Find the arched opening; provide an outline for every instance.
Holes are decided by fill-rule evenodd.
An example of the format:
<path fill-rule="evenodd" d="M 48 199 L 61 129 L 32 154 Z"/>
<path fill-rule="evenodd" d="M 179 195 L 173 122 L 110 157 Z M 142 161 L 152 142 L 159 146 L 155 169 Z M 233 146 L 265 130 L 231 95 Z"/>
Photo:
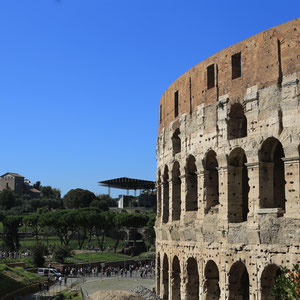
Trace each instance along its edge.
<path fill-rule="evenodd" d="M 261 277 L 261 300 L 275 300 L 275 298 L 272 293 L 272 289 L 275 283 L 277 276 L 279 276 L 281 272 L 280 268 L 276 265 L 274 264 L 270 264 L 272 265 L 268 265 L 264 270 Z"/>
<path fill-rule="evenodd" d="M 186 284 L 187 299 L 192 300 L 199 300 L 199 277 L 197 261 L 193 258 L 189 258 L 187 262 L 187 286 Z"/>
<path fill-rule="evenodd" d="M 197 178 L 197 170 L 194 156 L 190 155 L 187 160 L 186 171 L 186 191 L 187 189 L 186 198 L 186 211 L 195 211 L 199 208 L 198 207 Z"/>
<path fill-rule="evenodd" d="M 204 299 L 207 300 L 218 300 L 220 296 L 219 279 L 219 273 L 218 268 L 214 261 L 211 260 L 207 262 L 205 269 L 205 273 L 204 294 Z"/>
<path fill-rule="evenodd" d="M 181 187 L 180 170 L 180 166 L 178 162 L 176 161 L 173 166 L 172 173 L 172 220 L 180 220 L 181 208 Z"/>
<path fill-rule="evenodd" d="M 160 255 L 158 252 L 157 257 L 156 272 L 156 294 L 159 295 L 160 295 Z"/>
<path fill-rule="evenodd" d="M 172 141 L 173 155 L 177 154 L 177 153 L 181 152 L 181 145 L 180 132 L 179 128 L 177 128 L 174 133 L 172 137 Z"/>
<path fill-rule="evenodd" d="M 163 264 L 163 272 L 162 276 L 163 292 L 162 290 L 163 298 L 164 300 L 168 300 L 169 290 L 169 271 L 168 258 L 166 254 L 164 255 Z"/>
<path fill-rule="evenodd" d="M 162 203 L 161 192 L 161 173 L 159 169 L 158 173 L 157 186 L 157 218 L 159 219 L 161 216 L 161 208 L 162 204 L 161 201 Z"/>
<path fill-rule="evenodd" d="M 285 178 L 284 163 L 282 159 L 285 157 L 282 145 L 276 138 L 272 137 L 266 139 L 262 145 L 260 152 L 259 177 L 260 183 L 260 208 L 280 208 L 285 210 Z"/>
<path fill-rule="evenodd" d="M 172 300 L 179 300 L 181 299 L 180 284 L 181 284 L 180 277 L 180 266 L 179 261 L 177 256 L 175 256 L 173 260 L 172 267 L 172 276 L 171 280 L 172 292 Z"/>
<path fill-rule="evenodd" d="M 205 207 L 205 213 L 207 213 L 213 209 L 213 208 L 219 204 L 219 184 L 218 167 L 218 163 L 216 157 L 216 153 L 212 150 L 210 150 L 207 154 L 204 161 L 204 196 L 206 204 Z"/>
<path fill-rule="evenodd" d="M 163 178 L 163 223 L 167 223 L 169 220 L 169 173 L 168 166 L 165 166 Z"/>
<path fill-rule="evenodd" d="M 244 110 L 243 106 L 239 103 L 236 103 L 231 106 L 229 115 L 229 119 L 227 127 L 227 132 L 228 140 L 230 140 L 247 136 L 247 120 L 245 115 L 244 114 Z"/>
<path fill-rule="evenodd" d="M 245 266 L 242 262 L 237 262 L 232 265 L 232 266 L 229 273 L 229 300 L 249 300 L 249 276 L 247 270 Z"/>
<path fill-rule="evenodd" d="M 244 150 L 240 148 L 235 148 L 237 149 L 232 150 L 229 156 L 228 161 L 228 222 L 233 223 L 237 223 L 247 221 L 248 209 L 248 201 L 249 187 L 248 180 L 249 182 L 248 174 L 248 170 L 246 165 L 247 159 Z"/>

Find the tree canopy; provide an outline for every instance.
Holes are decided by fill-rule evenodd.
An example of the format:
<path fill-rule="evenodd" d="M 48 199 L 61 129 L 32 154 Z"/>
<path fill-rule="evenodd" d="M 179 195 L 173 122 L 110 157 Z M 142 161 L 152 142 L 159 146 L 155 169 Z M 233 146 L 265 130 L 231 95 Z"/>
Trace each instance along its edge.
<path fill-rule="evenodd" d="M 95 194 L 87 190 L 86 190 L 78 188 L 77 189 L 73 189 L 71 190 L 64 196 L 63 201 L 66 207 L 69 208 L 77 208 L 88 207 L 96 197 Z"/>

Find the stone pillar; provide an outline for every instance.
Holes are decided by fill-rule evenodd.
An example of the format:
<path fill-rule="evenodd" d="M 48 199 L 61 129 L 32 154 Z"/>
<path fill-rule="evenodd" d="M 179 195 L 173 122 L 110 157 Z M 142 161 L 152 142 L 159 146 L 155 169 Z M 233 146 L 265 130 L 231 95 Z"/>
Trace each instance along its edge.
<path fill-rule="evenodd" d="M 157 219 L 161 221 L 162 202 L 162 186 L 159 180 L 156 185 L 157 193 Z"/>
<path fill-rule="evenodd" d="M 202 220 L 203 222 L 204 217 L 204 213 L 206 204 L 205 197 L 205 192 L 206 190 L 204 178 L 205 178 L 205 172 L 202 168 L 198 173 L 197 179 L 198 183 L 197 185 L 198 187 L 198 207 L 197 218 L 201 224 Z"/>
<path fill-rule="evenodd" d="M 228 170 L 227 166 L 223 166 L 219 168 L 219 200 L 220 204 L 219 217 L 220 222 L 219 224 L 224 228 L 222 229 L 227 231 L 228 223 Z"/>
<path fill-rule="evenodd" d="M 251 163 L 246 163 L 245 165 L 247 166 L 248 172 L 248 176 L 249 180 L 248 182 L 249 186 L 249 190 L 248 199 L 249 199 L 248 206 L 249 211 L 248 214 L 248 222 L 253 222 L 254 218 L 255 220 L 257 216 L 257 211 L 259 208 L 259 183 L 260 185 L 259 178 L 259 162 L 255 162 Z"/>
<path fill-rule="evenodd" d="M 180 177 L 181 181 L 181 216 L 180 221 L 182 225 L 184 224 L 184 220 L 186 212 L 186 179 L 185 175 L 181 175 Z"/>
<path fill-rule="evenodd" d="M 285 199 L 286 197 L 285 209 L 286 211 L 285 216 L 289 218 L 298 218 L 300 204 L 299 197 L 299 186 L 300 182 L 299 173 L 299 157 L 290 157 L 288 158 L 282 158 L 283 162 L 284 160 L 285 178 L 286 183 L 285 186 Z"/>

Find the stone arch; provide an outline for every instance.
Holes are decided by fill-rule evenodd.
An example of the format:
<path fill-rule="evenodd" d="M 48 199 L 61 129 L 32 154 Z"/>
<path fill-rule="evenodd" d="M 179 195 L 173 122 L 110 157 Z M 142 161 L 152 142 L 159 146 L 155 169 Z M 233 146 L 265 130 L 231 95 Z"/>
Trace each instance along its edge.
<path fill-rule="evenodd" d="M 275 299 L 272 293 L 272 289 L 275 283 L 276 279 L 276 277 L 280 275 L 280 269 L 277 265 L 273 264 L 269 264 L 271 265 L 266 266 L 263 271 L 261 277 L 261 300 L 275 300 Z"/>
<path fill-rule="evenodd" d="M 237 223 L 247 221 L 248 209 L 248 203 L 249 185 L 248 170 L 246 165 L 247 159 L 244 150 L 241 148 L 236 148 L 232 150 L 228 158 L 228 222 L 233 223 Z"/>
<path fill-rule="evenodd" d="M 198 198 L 197 179 L 197 174 L 196 161 L 194 156 L 193 155 L 189 155 L 187 160 L 186 167 L 186 211 L 197 211 L 198 207 Z"/>
<path fill-rule="evenodd" d="M 205 274 L 204 293 L 205 293 L 204 300 L 218 300 L 220 296 L 219 279 L 219 273 L 218 268 L 215 262 L 211 260 L 209 260 L 206 265 L 205 267 L 204 276 Z"/>
<path fill-rule="evenodd" d="M 187 279 L 186 290 L 187 296 L 186 298 L 190 300 L 199 300 L 199 279 L 198 266 L 197 262 L 195 258 L 189 258 L 187 261 Z"/>
<path fill-rule="evenodd" d="M 181 298 L 181 293 L 180 286 L 181 288 L 180 269 L 180 265 L 179 260 L 177 256 L 174 256 L 172 266 L 171 284 L 172 288 L 172 300 L 180 300 Z"/>
<path fill-rule="evenodd" d="M 158 252 L 157 257 L 156 273 L 156 291 L 157 295 L 160 295 L 160 268 L 161 270 L 160 263 L 160 255 Z"/>
<path fill-rule="evenodd" d="M 160 170 L 158 170 L 157 181 L 157 218 L 159 219 L 161 216 L 162 198 L 161 195 L 161 174 Z"/>
<path fill-rule="evenodd" d="M 229 300 L 249 300 L 249 276 L 247 270 L 245 266 L 242 262 L 237 262 L 232 265 L 232 266 L 229 273 Z"/>
<path fill-rule="evenodd" d="M 181 152 L 181 143 L 180 134 L 180 130 L 178 127 L 174 132 L 172 138 L 172 143 L 173 155 L 174 155 Z"/>
<path fill-rule="evenodd" d="M 163 223 L 167 223 L 169 220 L 169 170 L 167 164 L 164 169 L 163 180 L 163 208 L 162 215 L 163 213 L 162 220 L 163 218 Z"/>
<path fill-rule="evenodd" d="M 169 267 L 168 258 L 166 254 L 165 253 L 163 260 L 162 284 L 163 289 L 162 294 L 164 300 L 168 300 L 169 290 Z"/>
<path fill-rule="evenodd" d="M 204 163 L 204 187 L 205 209 L 205 213 L 208 213 L 214 207 L 218 205 L 219 203 L 219 183 L 218 166 L 218 162 L 217 160 L 215 151 L 211 150 L 209 150 L 205 156 Z"/>
<path fill-rule="evenodd" d="M 172 173 L 172 219 L 173 221 L 178 220 L 180 220 L 181 210 L 181 185 L 180 170 L 180 166 L 178 162 L 176 161 L 173 166 Z"/>
<path fill-rule="evenodd" d="M 285 178 L 284 163 L 282 159 L 285 157 L 284 151 L 282 145 L 278 139 L 271 137 L 265 140 L 262 145 L 259 154 L 259 162 L 260 200 L 260 208 L 280 208 L 285 210 Z"/>
<path fill-rule="evenodd" d="M 229 120 L 227 126 L 227 132 L 228 140 L 230 140 L 247 136 L 247 119 L 244 113 L 244 109 L 242 105 L 240 103 L 236 103 L 231 106 L 229 114 Z"/>

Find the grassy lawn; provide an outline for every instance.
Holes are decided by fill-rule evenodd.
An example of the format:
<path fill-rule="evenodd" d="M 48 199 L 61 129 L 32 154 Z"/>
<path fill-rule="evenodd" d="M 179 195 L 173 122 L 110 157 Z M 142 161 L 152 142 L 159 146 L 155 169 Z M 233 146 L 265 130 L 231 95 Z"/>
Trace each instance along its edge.
<path fill-rule="evenodd" d="M 83 262 L 93 262 L 104 261 L 102 262 L 115 261 L 126 260 L 130 259 L 130 256 L 118 253 L 112 253 L 109 252 L 105 253 L 79 253 L 73 256 L 72 258 L 76 260 L 79 260 Z"/>
<path fill-rule="evenodd" d="M 26 286 L 35 283 L 41 282 L 45 282 L 46 280 L 45 278 L 39 275 L 29 272 L 25 271 L 23 268 L 19 267 L 14 268 L 8 267 L 4 264 L 0 264 L 0 297 L 9 293 L 15 290 Z"/>

